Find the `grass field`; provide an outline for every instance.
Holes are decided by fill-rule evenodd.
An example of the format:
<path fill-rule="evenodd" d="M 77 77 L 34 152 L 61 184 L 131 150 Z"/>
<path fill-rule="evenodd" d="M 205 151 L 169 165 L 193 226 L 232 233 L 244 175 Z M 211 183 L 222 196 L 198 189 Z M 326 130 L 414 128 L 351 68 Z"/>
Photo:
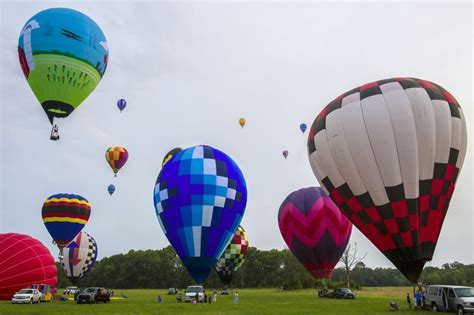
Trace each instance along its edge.
<path fill-rule="evenodd" d="M 354 300 L 338 300 L 316 298 L 316 289 L 310 290 L 280 291 L 273 289 L 246 289 L 238 290 L 240 298 L 237 306 L 232 303 L 232 296 L 218 296 L 217 303 L 195 305 L 188 303 L 177 303 L 174 296 L 168 296 L 165 289 L 149 290 L 114 290 L 118 297 L 122 292 L 128 295 L 128 299 L 112 300 L 110 304 L 77 304 L 73 301 L 45 303 L 30 305 L 13 305 L 8 301 L 0 301 L 0 314 L 17 314 L 21 313 L 36 314 L 78 314 L 82 313 L 91 314 L 147 314 L 151 313 L 162 314 L 194 314 L 198 313 L 215 314 L 362 314 L 366 315 L 373 314 L 393 314 L 389 310 L 388 301 L 397 301 L 401 307 L 398 313 L 407 314 L 419 314 L 421 311 L 409 311 L 405 300 L 406 292 L 412 292 L 412 288 L 366 288 L 356 292 L 358 297 Z M 157 304 L 156 299 L 159 294 L 164 298 L 163 304 Z"/>

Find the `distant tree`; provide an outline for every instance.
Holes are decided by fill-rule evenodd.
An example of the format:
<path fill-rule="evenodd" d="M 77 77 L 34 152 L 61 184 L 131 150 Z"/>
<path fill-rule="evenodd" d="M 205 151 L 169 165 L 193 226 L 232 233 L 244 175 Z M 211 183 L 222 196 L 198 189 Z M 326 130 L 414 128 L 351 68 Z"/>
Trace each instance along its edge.
<path fill-rule="evenodd" d="M 366 253 L 362 256 L 358 256 L 357 245 L 356 241 L 353 244 L 349 243 L 340 260 L 344 265 L 347 287 L 350 288 L 351 273 L 353 268 L 359 263 L 360 263 L 364 260 L 367 255 L 367 253 Z"/>

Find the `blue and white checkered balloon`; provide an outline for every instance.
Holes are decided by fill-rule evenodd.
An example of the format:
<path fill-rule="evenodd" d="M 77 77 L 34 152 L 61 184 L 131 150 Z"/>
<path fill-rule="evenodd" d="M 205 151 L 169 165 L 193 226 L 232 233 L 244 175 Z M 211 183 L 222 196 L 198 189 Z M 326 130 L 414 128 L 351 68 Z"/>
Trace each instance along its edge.
<path fill-rule="evenodd" d="M 164 166 L 156 182 L 154 192 L 154 202 L 157 216 L 163 231 L 196 282 L 203 283 L 230 241 L 238 227 L 244 214 L 247 198 L 247 191 L 244 176 L 235 162 L 224 153 L 209 146 L 200 145 L 183 150 L 171 158 Z"/>

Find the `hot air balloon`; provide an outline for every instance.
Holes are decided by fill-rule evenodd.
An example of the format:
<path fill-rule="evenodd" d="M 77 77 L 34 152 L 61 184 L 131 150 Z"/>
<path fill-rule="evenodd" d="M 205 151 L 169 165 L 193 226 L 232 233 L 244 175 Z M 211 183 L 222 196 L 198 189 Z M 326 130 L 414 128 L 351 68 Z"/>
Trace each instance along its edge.
<path fill-rule="evenodd" d="M 282 153 L 282 154 L 286 160 L 287 156 L 288 157 L 289 152 L 286 150 L 285 149 Z"/>
<path fill-rule="evenodd" d="M 42 207 L 42 215 L 43 221 L 54 242 L 58 247 L 61 250 L 79 233 L 88 221 L 91 210 L 91 205 L 85 198 L 79 195 L 62 193 L 53 195 L 47 198 Z"/>
<path fill-rule="evenodd" d="M 199 145 L 184 150 L 175 155 L 162 169 L 157 179 L 154 190 L 154 202 L 157 216 L 163 231 L 181 259 L 191 275 L 197 283 L 202 284 L 206 279 L 237 229 L 244 213 L 247 199 L 247 192 L 245 180 L 241 171 L 235 162 L 223 152 L 209 146 Z"/>
<path fill-rule="evenodd" d="M 352 225 L 348 219 L 342 214 L 338 208 L 320 187 L 310 187 L 297 190 L 289 194 L 281 204 L 278 215 L 278 220 L 280 231 L 289 249 L 306 269 L 316 278 L 330 278 L 333 270 L 343 253 L 349 241 L 352 229 Z"/>
<path fill-rule="evenodd" d="M 110 184 L 107 189 L 110 195 L 111 196 L 115 191 L 115 186 L 112 184 Z"/>
<path fill-rule="evenodd" d="M 21 31 L 18 44 L 19 61 L 24 74 L 30 87 L 46 113 L 53 128 L 51 135 L 51 140 L 58 140 L 58 119 L 67 117 L 79 106 L 96 87 L 104 74 L 107 67 L 108 57 L 108 48 L 105 36 L 97 24 L 89 17 L 75 10 L 64 8 L 52 8 L 40 12 L 29 19 Z"/>
<path fill-rule="evenodd" d="M 244 127 L 246 123 L 246 119 L 244 118 L 240 118 L 239 121 L 240 126 L 243 128 Z"/>
<path fill-rule="evenodd" d="M 53 286 L 57 285 L 57 271 L 54 258 L 46 247 L 39 241 L 27 235 L 14 233 L 0 233 L 0 300 L 11 300 L 13 294 L 21 289 L 29 287 L 33 284 L 47 284 Z"/>
<path fill-rule="evenodd" d="M 360 86 L 340 96 L 323 109 L 314 122 L 309 133 L 308 144 L 309 159 L 316 177 L 342 211 L 353 223 L 412 283 L 416 283 L 425 263 L 431 260 L 465 155 L 467 144 L 467 133 L 465 119 L 461 107 L 450 93 L 435 83 L 413 78 L 393 78 Z"/>
<path fill-rule="evenodd" d="M 234 274 L 243 263 L 247 255 L 247 251 L 249 244 L 247 237 L 247 234 L 243 228 L 239 226 L 232 239 L 225 250 L 222 254 L 214 268 L 218 275 L 224 285 L 229 285 L 232 280 Z"/>
<path fill-rule="evenodd" d="M 105 154 L 105 157 L 107 161 L 112 169 L 114 173 L 115 178 L 117 174 L 117 173 L 124 165 L 127 162 L 128 158 L 128 152 L 125 148 L 118 146 L 113 146 L 109 148 L 108 148 Z"/>
<path fill-rule="evenodd" d="M 121 113 L 125 108 L 127 104 L 125 100 L 123 99 L 119 99 L 117 102 L 117 106 L 119 109 Z"/>
<path fill-rule="evenodd" d="M 88 233 L 81 231 L 67 247 L 63 248 L 63 257 L 61 260 L 61 265 L 67 277 L 70 279 L 73 284 L 77 285 L 78 280 L 84 276 L 93 266 L 97 258 L 98 250 L 96 242 Z"/>
<path fill-rule="evenodd" d="M 172 157 L 176 155 L 178 153 L 182 151 L 182 148 L 176 147 L 168 152 L 165 156 L 162 162 L 162 167 L 168 162 L 172 159 Z"/>
<path fill-rule="evenodd" d="M 300 129 L 302 132 L 304 134 L 307 128 L 307 125 L 305 123 L 301 123 L 300 125 Z"/>

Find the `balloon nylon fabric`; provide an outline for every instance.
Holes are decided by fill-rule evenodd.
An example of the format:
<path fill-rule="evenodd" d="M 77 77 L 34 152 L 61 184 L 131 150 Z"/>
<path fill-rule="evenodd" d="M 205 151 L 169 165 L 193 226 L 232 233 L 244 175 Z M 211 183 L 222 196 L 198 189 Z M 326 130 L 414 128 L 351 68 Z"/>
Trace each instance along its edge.
<path fill-rule="evenodd" d="M 247 190 L 245 180 L 242 173 L 236 163 L 224 153 L 209 146 L 198 145 L 184 150 L 176 154 L 163 167 L 156 182 L 154 192 L 154 200 L 157 217 L 165 234 L 188 270 L 197 283 L 203 283 L 226 247 L 237 229 L 244 213 L 247 199 Z"/>
<path fill-rule="evenodd" d="M 233 237 L 231 241 L 219 259 L 214 269 L 215 269 L 220 279 L 224 285 L 229 285 L 232 280 L 234 272 L 238 270 L 243 263 L 247 255 L 249 244 L 247 236 L 247 232 L 240 226 L 239 226 Z"/>
<path fill-rule="evenodd" d="M 432 258 L 446 212 L 454 190 L 455 183 L 464 160 L 467 144 L 467 133 L 464 115 L 458 103 L 450 93 L 440 86 L 428 81 L 410 78 L 394 78 L 366 84 L 341 95 L 324 108 L 312 124 L 308 138 L 308 150 L 310 163 L 318 180 L 343 212 L 374 245 L 413 283 L 417 281 L 425 263 Z"/>
<path fill-rule="evenodd" d="M 94 90 L 105 72 L 108 60 L 108 48 L 105 36 L 97 24 L 87 16 L 75 10 L 64 8 L 52 8 L 40 12 L 29 19 L 21 31 L 18 44 L 18 51 L 21 68 L 32 90 L 45 111 L 51 123 L 54 117 L 62 118 L 67 116 L 84 101 L 87 96 Z"/>
<path fill-rule="evenodd" d="M 57 271 L 54 259 L 47 248 L 39 241 L 27 235 L 14 233 L 0 233 L 0 300 L 10 300 L 15 292 L 21 289 L 29 287 L 33 284 L 47 284 L 55 286 L 57 282 Z"/>
<path fill-rule="evenodd" d="M 317 187 L 309 187 L 300 189 L 289 194 L 281 204 L 278 215 L 278 219 L 280 231 L 289 249 L 296 257 L 315 278 L 330 278 L 333 270 L 343 253 L 349 241 L 352 230 L 352 225 L 348 219 L 343 215 L 337 207 L 321 188 Z"/>
<path fill-rule="evenodd" d="M 95 262 L 98 254 L 98 250 L 96 242 L 88 233 L 81 231 L 68 246 L 63 249 L 63 257 L 61 260 L 61 265 L 63 270 L 68 278 L 72 279 L 76 278 L 77 279 L 82 277 L 91 269 Z"/>
<path fill-rule="evenodd" d="M 87 222 L 90 216 L 91 206 L 87 199 L 79 195 L 62 193 L 53 195 L 47 198 L 42 207 L 42 215 L 43 221 L 48 231 L 57 245 L 60 247 L 65 246 L 77 235 Z"/>

